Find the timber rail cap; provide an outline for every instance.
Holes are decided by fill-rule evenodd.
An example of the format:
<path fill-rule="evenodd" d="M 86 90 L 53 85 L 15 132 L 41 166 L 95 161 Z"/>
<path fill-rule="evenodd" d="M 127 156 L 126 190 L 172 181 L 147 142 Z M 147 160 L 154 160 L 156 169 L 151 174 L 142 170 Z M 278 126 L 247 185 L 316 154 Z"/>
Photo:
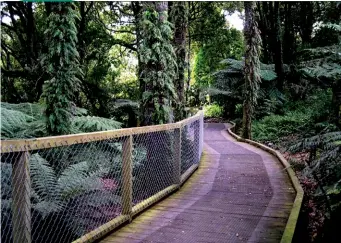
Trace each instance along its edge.
<path fill-rule="evenodd" d="M 130 128 L 125 128 L 113 130 L 84 133 L 55 136 L 44 137 L 29 139 L 3 140 L 0 141 L 0 149 L 1 153 L 16 152 L 20 152 L 30 150 L 35 150 L 58 147 L 97 141 L 122 137 L 127 136 L 147 133 L 154 132 L 171 130 L 181 128 L 187 124 L 203 116 L 203 111 L 199 110 L 195 115 L 181 121 L 174 123 L 147 126 Z"/>
<path fill-rule="evenodd" d="M 304 195 L 304 192 L 297 177 L 295 173 L 288 162 L 281 153 L 265 145 L 252 140 L 246 139 L 243 138 L 234 133 L 235 123 L 231 122 L 232 126 L 233 127 L 227 128 L 228 133 L 236 139 L 237 141 L 247 143 L 259 148 L 273 155 L 281 162 L 285 169 L 293 185 L 296 192 L 296 196 L 289 217 L 284 231 L 281 239 L 281 243 L 288 243 L 292 242 L 296 227 Z"/>
<path fill-rule="evenodd" d="M 40 167 L 44 167 L 46 173 L 51 177 L 50 181 L 48 199 L 42 191 L 40 199 L 43 203 L 53 198 L 63 202 L 65 207 L 72 207 L 71 214 L 69 210 L 63 210 L 58 218 L 79 217 L 81 221 L 84 209 L 78 205 L 97 205 L 101 214 L 92 215 L 93 210 L 85 212 L 94 217 L 91 227 L 83 229 L 81 234 L 78 230 L 70 229 L 74 235 L 68 236 L 72 242 L 93 242 L 123 224 L 132 221 L 133 217 L 168 195 L 180 188 L 182 185 L 199 166 L 203 147 L 203 112 L 199 111 L 196 115 L 175 123 L 88 133 L 36 138 L 35 139 L 1 140 L 1 149 L 2 161 L 12 173 L 7 173 L 7 181 L 12 181 L 6 200 L 12 200 L 12 206 L 7 208 L 13 219 L 6 222 L 11 228 L 6 228 L 5 235 L 12 237 L 14 242 L 27 243 L 35 242 L 36 238 L 42 231 L 51 232 L 56 230 L 54 223 L 53 227 L 41 228 L 36 222 L 43 222 L 43 218 L 37 218 L 38 212 L 33 215 L 31 211 L 37 204 L 37 200 L 31 201 L 33 191 L 42 185 L 34 185 L 41 172 Z M 87 181 L 88 185 L 93 182 L 95 186 L 87 194 L 75 194 L 73 200 L 74 205 L 69 203 L 69 198 L 63 199 L 64 194 L 58 189 L 56 176 L 50 163 L 56 162 L 65 168 L 85 162 L 90 169 L 87 159 L 102 167 L 97 170 L 97 176 L 86 177 L 87 172 L 82 171 L 80 179 L 76 176 L 68 177 L 68 184 L 63 180 L 63 189 Z M 105 204 L 104 213 L 101 201 L 91 199 L 90 194 L 95 198 L 103 196 Z M 163 166 L 159 163 L 153 167 L 148 163 L 157 160 L 166 161 Z M 145 139 L 162 145 L 160 146 L 146 146 Z M 147 164 L 143 169 L 135 162 L 142 159 Z M 63 160 L 56 156 L 56 152 L 66 151 Z M 165 145 L 172 154 L 161 154 Z M 109 207 L 116 213 L 107 215 L 105 210 Z M 101 169 L 110 167 L 110 165 L 114 166 L 102 174 Z M 68 170 L 74 173 L 81 170 L 72 168 Z M 82 153 L 87 153 L 91 155 L 85 159 Z M 52 237 L 59 237 L 66 236 L 61 233 Z M 42 232 L 45 242 L 49 241 Z M 157 176 L 168 179 L 158 180 Z M 144 178 L 148 172 L 148 181 Z M 61 242 L 67 242 L 63 239 L 59 238 Z M 155 136 L 148 135 L 155 132 Z M 157 137 L 162 143 L 155 140 Z M 79 191 L 84 190 L 82 185 Z M 112 197 L 109 201 L 108 194 Z"/>

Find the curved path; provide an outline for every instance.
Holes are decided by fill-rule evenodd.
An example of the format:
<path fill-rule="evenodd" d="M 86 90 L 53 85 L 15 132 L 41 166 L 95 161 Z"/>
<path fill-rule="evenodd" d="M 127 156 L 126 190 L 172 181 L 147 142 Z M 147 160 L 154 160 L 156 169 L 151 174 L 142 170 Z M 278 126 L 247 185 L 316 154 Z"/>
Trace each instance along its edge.
<path fill-rule="evenodd" d="M 225 124 L 205 124 L 204 135 L 204 153 L 198 170 L 188 180 L 181 189 L 144 212 L 127 225 L 114 232 L 100 242 L 168 242 L 194 242 L 263 242 L 280 242 L 283 233 L 296 195 L 288 176 L 281 164 L 275 157 L 259 149 L 247 144 L 238 142 L 227 133 Z"/>

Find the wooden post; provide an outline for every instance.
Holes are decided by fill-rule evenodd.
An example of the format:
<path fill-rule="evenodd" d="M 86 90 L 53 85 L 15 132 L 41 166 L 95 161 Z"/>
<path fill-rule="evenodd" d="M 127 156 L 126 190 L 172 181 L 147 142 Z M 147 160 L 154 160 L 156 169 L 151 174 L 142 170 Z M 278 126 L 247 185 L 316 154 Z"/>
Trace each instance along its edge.
<path fill-rule="evenodd" d="M 174 130 L 174 160 L 173 178 L 174 178 L 173 180 L 174 184 L 180 185 L 181 179 L 181 127 Z"/>
<path fill-rule="evenodd" d="M 196 164 L 199 163 L 200 159 L 200 119 L 197 120 L 193 122 L 194 128 L 194 138 L 195 152 L 196 160 L 195 162 Z"/>
<path fill-rule="evenodd" d="M 199 122 L 200 129 L 199 140 L 200 138 L 199 143 L 199 162 L 200 162 L 202 151 L 203 153 L 203 144 L 204 144 L 203 140 L 204 134 L 203 135 L 204 129 L 204 118 L 202 110 L 200 115 Z"/>
<path fill-rule="evenodd" d="M 31 211 L 30 192 L 31 190 L 30 185 L 29 162 L 29 152 L 18 152 L 13 156 L 14 160 L 12 163 L 12 214 L 13 238 L 13 242 L 18 243 L 31 243 Z"/>
<path fill-rule="evenodd" d="M 132 218 L 132 193 L 133 195 L 132 186 L 132 145 L 133 147 L 132 135 L 131 135 L 125 139 L 123 143 L 122 152 L 122 180 L 123 184 L 122 199 L 122 214 L 127 215 L 129 215 L 130 219 L 131 222 Z"/>

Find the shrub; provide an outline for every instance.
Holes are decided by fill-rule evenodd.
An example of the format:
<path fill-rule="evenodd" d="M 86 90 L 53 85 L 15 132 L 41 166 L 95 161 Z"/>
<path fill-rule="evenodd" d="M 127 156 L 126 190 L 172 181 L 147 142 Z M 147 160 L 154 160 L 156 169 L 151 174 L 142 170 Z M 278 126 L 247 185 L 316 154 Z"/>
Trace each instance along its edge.
<path fill-rule="evenodd" d="M 214 103 L 214 104 L 204 106 L 204 116 L 207 117 L 213 117 L 218 118 L 222 116 L 223 112 L 223 108 L 217 104 Z"/>
<path fill-rule="evenodd" d="M 275 142 L 282 137 L 290 135 L 295 133 L 300 134 L 304 134 L 305 136 L 315 134 L 329 127 L 328 118 L 328 114 L 330 114 L 331 101 L 332 99 L 330 90 L 318 90 L 305 101 L 290 102 L 286 106 L 284 115 L 277 115 L 273 114 L 265 117 L 260 120 L 256 121 L 252 124 L 252 135 L 255 140 L 264 141 L 271 141 Z"/>

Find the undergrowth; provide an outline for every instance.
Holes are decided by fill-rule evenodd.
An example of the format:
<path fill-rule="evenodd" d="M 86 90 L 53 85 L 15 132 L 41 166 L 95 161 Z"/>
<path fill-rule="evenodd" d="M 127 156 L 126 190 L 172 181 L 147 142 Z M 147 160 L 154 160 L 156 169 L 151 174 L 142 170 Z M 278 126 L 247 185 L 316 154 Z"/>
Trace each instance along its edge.
<path fill-rule="evenodd" d="M 214 104 L 204 106 L 203 111 L 204 109 L 204 115 L 205 117 L 214 118 L 218 118 L 222 116 L 223 114 L 223 108 L 217 104 L 216 103 L 212 103 Z"/>
<path fill-rule="evenodd" d="M 332 94 L 330 90 L 317 90 L 305 100 L 289 102 L 283 106 L 283 115 L 273 114 L 265 117 L 253 123 L 252 131 L 253 139 L 260 141 L 280 150 L 290 163 L 299 179 L 305 194 L 300 215 L 297 232 L 299 233 L 294 242 L 336 242 L 331 238 L 337 231 L 334 225 L 339 225 L 341 216 L 341 205 L 340 201 L 341 197 L 341 131 L 331 121 L 332 98 Z"/>
<path fill-rule="evenodd" d="M 253 139 L 264 142 L 265 141 L 279 142 L 281 137 L 288 136 L 292 134 L 298 134 L 304 136 L 310 136 L 324 130 L 335 130 L 334 126 L 328 122 L 328 116 L 331 107 L 332 95 L 330 90 L 326 91 L 318 90 L 305 101 L 288 102 L 284 107 L 284 114 L 282 115 L 272 114 L 254 122 L 252 126 L 252 131 Z"/>

